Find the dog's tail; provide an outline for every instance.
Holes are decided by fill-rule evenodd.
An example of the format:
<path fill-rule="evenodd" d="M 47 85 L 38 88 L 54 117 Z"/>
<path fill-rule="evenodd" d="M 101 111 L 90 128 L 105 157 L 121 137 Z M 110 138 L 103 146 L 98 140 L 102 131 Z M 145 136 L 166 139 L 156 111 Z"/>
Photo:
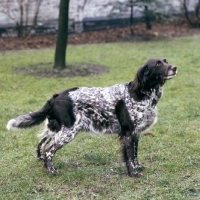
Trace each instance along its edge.
<path fill-rule="evenodd" d="M 38 125 L 44 121 L 45 120 L 53 105 L 53 98 L 49 100 L 48 100 L 44 106 L 43 107 L 43 108 L 38 111 L 24 115 L 18 116 L 17 118 L 9 120 L 6 127 L 8 131 L 9 130 L 13 130 L 23 128 L 29 128 Z"/>

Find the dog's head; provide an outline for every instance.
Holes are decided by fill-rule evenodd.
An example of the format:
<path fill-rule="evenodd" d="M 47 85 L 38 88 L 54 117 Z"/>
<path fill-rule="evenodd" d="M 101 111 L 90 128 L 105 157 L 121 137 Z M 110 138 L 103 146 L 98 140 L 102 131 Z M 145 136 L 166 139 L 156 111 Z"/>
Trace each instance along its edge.
<path fill-rule="evenodd" d="M 144 66 L 140 67 L 133 82 L 132 83 L 132 90 L 136 91 L 140 93 L 144 93 L 149 91 L 159 85 L 162 86 L 165 82 L 165 81 L 170 79 L 176 76 L 177 72 L 177 67 L 169 64 L 168 63 L 166 60 L 166 59 L 159 58 L 157 59 L 151 59 L 146 62 Z"/>

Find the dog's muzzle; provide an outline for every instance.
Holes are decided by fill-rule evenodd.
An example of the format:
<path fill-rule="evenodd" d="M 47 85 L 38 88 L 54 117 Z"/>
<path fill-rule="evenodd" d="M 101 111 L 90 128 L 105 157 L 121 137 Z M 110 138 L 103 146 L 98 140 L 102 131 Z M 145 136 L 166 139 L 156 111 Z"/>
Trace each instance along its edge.
<path fill-rule="evenodd" d="M 168 80 L 175 77 L 177 75 L 178 71 L 176 66 L 170 66 L 170 67 L 166 76 L 163 77 L 167 80 Z"/>

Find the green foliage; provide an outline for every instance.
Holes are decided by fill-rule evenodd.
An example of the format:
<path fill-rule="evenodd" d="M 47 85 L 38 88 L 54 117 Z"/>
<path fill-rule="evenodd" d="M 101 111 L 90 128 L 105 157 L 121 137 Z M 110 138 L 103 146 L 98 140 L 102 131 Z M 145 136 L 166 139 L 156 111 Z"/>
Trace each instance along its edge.
<path fill-rule="evenodd" d="M 110 69 L 109 73 L 97 76 L 69 78 L 41 78 L 15 74 L 13 68 L 18 66 L 31 69 L 30 66 L 39 63 L 50 63 L 53 59 L 54 53 L 53 49 L 14 51 L 0 55 L 0 77 L 1 81 L 0 134 L 0 199 L 4 200 L 15 199 L 69 199 L 73 200 L 84 199 L 118 199 L 122 200 L 137 199 L 145 200 L 150 199 L 162 199 L 184 200 L 200 198 L 200 138 L 199 134 L 200 108 L 200 81 L 199 77 L 200 71 L 200 49 L 199 44 L 200 36 L 180 38 L 171 40 L 135 43 L 127 43 L 84 45 L 68 48 L 68 64 L 80 62 L 89 63 L 104 66 Z M 134 179 L 128 177 L 125 167 L 120 160 L 119 151 L 120 144 L 116 135 L 105 135 L 101 136 L 81 132 L 73 142 L 67 145 L 57 152 L 54 158 L 55 165 L 59 172 L 57 176 L 48 175 L 43 167 L 43 162 L 36 160 L 35 150 L 38 140 L 36 136 L 42 129 L 42 125 L 33 129 L 14 132 L 8 132 L 5 128 L 7 121 L 12 118 L 41 108 L 46 101 L 55 93 L 71 87 L 84 86 L 106 86 L 129 81 L 133 79 L 138 67 L 152 57 L 164 57 L 177 66 L 179 72 L 176 78 L 166 83 L 164 95 L 158 105 L 158 121 L 152 130 L 154 137 L 142 135 L 140 140 L 139 147 L 139 160 L 148 167 L 144 170 L 142 178 Z"/>

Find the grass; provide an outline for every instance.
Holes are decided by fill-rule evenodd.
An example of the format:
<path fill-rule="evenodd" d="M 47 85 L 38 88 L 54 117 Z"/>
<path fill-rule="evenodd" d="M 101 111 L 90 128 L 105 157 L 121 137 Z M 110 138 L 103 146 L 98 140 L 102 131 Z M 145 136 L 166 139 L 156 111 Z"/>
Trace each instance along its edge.
<path fill-rule="evenodd" d="M 13 71 L 14 66 L 28 68 L 32 65 L 43 62 L 48 63 L 53 60 L 54 50 L 50 49 L 8 52 L 0 55 L 0 97 L 1 101 L 0 114 L 0 199 L 4 200 L 13 199 L 68 199 L 72 200 L 85 199 L 117 199 L 121 200 L 136 199 L 142 200 L 151 199 L 168 199 L 176 200 L 200 199 L 200 138 L 199 134 L 200 126 L 200 77 L 200 48 L 199 44 L 200 36 L 191 36 L 193 37 L 178 38 L 170 40 L 149 42 L 83 45 L 68 48 L 68 64 L 80 62 L 91 63 L 109 68 L 109 73 L 93 77 L 59 78 L 43 78 L 20 75 Z M 54 158 L 55 165 L 59 172 L 57 176 L 48 175 L 43 167 L 43 163 L 36 160 L 35 149 L 38 141 L 36 134 L 42 130 L 42 126 L 31 129 L 14 132 L 6 131 L 5 126 L 8 120 L 19 115 L 40 109 L 53 94 L 71 87 L 84 86 L 106 86 L 132 80 L 139 66 L 152 57 L 164 57 L 177 66 L 179 71 L 177 77 L 166 83 L 164 94 L 158 105 L 158 121 L 152 130 L 154 137 L 148 136 L 141 136 L 139 146 L 139 160 L 147 166 L 141 179 L 128 178 L 125 166 L 121 163 L 119 153 L 119 142 L 116 135 L 108 135 L 98 136 L 84 132 L 80 133 L 74 141 L 58 151 Z"/>

